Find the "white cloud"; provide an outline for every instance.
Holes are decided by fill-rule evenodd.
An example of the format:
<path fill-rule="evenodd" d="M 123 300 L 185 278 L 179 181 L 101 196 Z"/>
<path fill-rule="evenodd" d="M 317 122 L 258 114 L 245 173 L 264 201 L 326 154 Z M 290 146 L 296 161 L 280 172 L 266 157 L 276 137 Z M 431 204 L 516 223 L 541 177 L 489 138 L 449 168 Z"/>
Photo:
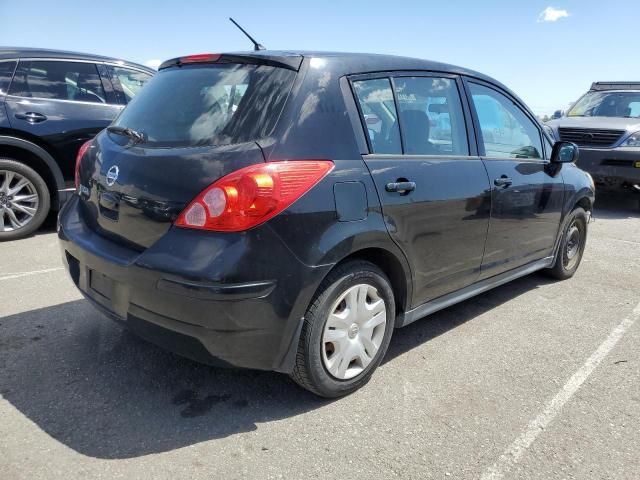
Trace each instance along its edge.
<path fill-rule="evenodd" d="M 547 6 L 539 15 L 537 21 L 538 23 L 545 22 L 555 22 L 560 19 L 569 16 L 568 10 L 553 8 L 555 7 Z"/>
<path fill-rule="evenodd" d="M 160 65 L 161 65 L 162 61 L 158 59 L 151 59 L 149 60 L 148 60 L 144 63 L 146 66 L 157 70 Z"/>

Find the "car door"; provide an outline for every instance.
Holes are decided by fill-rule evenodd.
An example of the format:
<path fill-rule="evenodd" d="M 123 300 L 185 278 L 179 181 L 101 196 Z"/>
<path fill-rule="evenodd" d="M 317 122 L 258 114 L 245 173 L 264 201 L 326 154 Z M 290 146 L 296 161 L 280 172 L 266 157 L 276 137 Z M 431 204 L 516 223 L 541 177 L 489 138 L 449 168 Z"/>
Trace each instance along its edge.
<path fill-rule="evenodd" d="M 73 177 L 76 154 L 82 143 L 91 138 L 111 123 L 122 107 L 113 102 L 107 94 L 95 63 L 89 62 L 47 59 L 20 59 L 5 102 L 8 118 L 12 128 L 41 139 L 49 144 L 54 150 L 64 176 L 67 180 Z"/>
<path fill-rule="evenodd" d="M 17 64 L 17 60 L 1 60 L 0 63 L 0 129 L 10 128 L 4 104 L 5 98 L 6 95 Z"/>
<path fill-rule="evenodd" d="M 482 268 L 481 278 L 490 277 L 552 255 L 560 222 L 564 193 L 564 186 L 560 172 L 545 157 L 542 140 L 544 136 L 539 126 L 519 103 L 507 93 L 491 85 L 474 81 L 467 81 L 466 85 L 469 96 L 477 134 L 479 148 L 491 182 L 491 216 Z"/>
<path fill-rule="evenodd" d="M 363 157 L 374 179 L 388 231 L 405 254 L 411 267 L 413 280 L 413 307 L 473 283 L 479 276 L 490 211 L 490 187 L 484 165 L 476 153 L 474 142 L 470 142 L 465 117 L 466 105 L 461 101 L 459 80 L 455 76 L 420 74 L 414 73 L 403 75 L 353 77 L 352 84 L 371 152 Z"/>

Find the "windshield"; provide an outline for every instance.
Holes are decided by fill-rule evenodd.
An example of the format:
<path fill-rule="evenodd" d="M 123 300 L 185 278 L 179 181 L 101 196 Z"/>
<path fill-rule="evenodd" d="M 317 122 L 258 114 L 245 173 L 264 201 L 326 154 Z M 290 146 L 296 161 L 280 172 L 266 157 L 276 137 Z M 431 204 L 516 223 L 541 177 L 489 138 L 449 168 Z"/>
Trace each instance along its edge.
<path fill-rule="evenodd" d="M 640 117 L 640 91 L 602 91 L 598 92 L 589 92 L 579 99 L 573 107 L 568 111 L 567 116 L 592 116 L 615 117 Z"/>
<path fill-rule="evenodd" d="M 160 71 L 135 97 L 113 124 L 119 127 L 128 128 L 143 134 L 145 146 L 175 147 L 230 144 L 251 141 L 267 136 L 271 133 L 293 83 L 296 73 L 286 69 L 260 65 L 234 64 L 198 65 L 172 68 Z"/>

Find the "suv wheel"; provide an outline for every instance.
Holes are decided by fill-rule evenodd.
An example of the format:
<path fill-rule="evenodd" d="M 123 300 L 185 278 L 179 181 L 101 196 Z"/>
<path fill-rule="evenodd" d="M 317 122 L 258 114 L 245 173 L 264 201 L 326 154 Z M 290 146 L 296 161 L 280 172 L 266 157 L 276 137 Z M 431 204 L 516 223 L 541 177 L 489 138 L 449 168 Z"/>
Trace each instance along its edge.
<path fill-rule="evenodd" d="M 300 385 L 318 395 L 330 398 L 346 395 L 365 385 L 385 355 L 393 332 L 395 320 L 395 306 L 393 294 L 387 276 L 376 266 L 366 261 L 352 261 L 339 267 L 329 275 L 322 284 L 317 295 L 306 313 L 292 378 Z"/>
<path fill-rule="evenodd" d="M 19 162 L 10 159 L 0 158 L 0 241 L 13 240 L 27 236 L 39 228 L 47 216 L 50 206 L 50 199 L 48 187 L 40 175 L 29 167 Z"/>
<path fill-rule="evenodd" d="M 564 231 L 554 265 L 546 271 L 552 277 L 562 280 L 570 278 L 575 274 L 581 261 L 586 244 L 587 232 L 588 216 L 583 208 L 577 207 L 570 214 L 565 231 Z"/>

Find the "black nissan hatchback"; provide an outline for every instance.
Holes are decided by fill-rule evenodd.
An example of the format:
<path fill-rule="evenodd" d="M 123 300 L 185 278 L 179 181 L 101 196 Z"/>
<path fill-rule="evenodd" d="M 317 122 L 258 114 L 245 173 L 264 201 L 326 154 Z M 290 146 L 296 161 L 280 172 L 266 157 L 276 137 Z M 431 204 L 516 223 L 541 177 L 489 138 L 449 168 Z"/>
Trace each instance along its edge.
<path fill-rule="evenodd" d="M 286 372 L 303 387 L 328 398 L 347 394 L 364 385 L 383 358 L 395 328 L 541 268 L 560 279 L 572 277 L 582 258 L 595 191 L 590 176 L 576 167 L 577 146 L 563 141 L 554 145 L 531 113 L 508 88 L 481 74 L 458 67 L 410 58 L 360 54 L 263 51 L 242 53 L 194 55 L 170 60 L 106 130 L 82 147 L 76 165 L 76 192 L 58 216 L 63 259 L 76 286 L 95 307 L 144 338 L 194 360 L 211 364 Z"/>

